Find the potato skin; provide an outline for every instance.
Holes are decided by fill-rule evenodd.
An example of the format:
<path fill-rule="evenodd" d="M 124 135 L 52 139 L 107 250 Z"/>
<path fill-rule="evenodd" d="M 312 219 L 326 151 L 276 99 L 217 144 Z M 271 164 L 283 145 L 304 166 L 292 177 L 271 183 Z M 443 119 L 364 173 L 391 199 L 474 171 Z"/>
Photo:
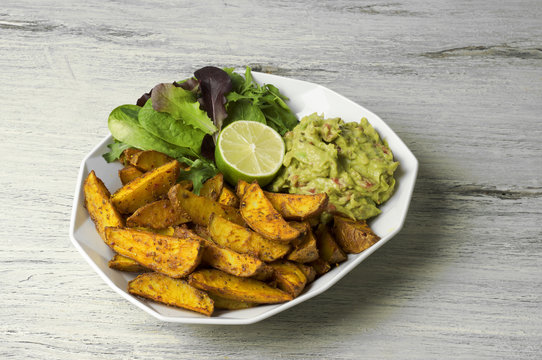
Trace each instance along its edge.
<path fill-rule="evenodd" d="M 330 264 L 320 258 L 318 258 L 318 259 L 312 262 L 307 264 L 307 265 L 312 266 L 318 276 L 320 276 L 328 272 L 331 268 Z"/>
<path fill-rule="evenodd" d="M 323 224 L 320 224 L 317 229 L 316 233 L 317 241 L 320 257 L 324 260 L 330 264 L 338 263 L 346 260 L 347 258 L 346 254 L 342 250 L 336 242 L 330 232 L 327 226 Z"/>
<path fill-rule="evenodd" d="M 294 298 L 298 296 L 303 290 L 307 282 L 307 278 L 305 274 L 295 263 L 283 260 L 279 260 L 274 262 L 268 265 L 274 269 L 274 278 L 279 288 L 293 296 Z"/>
<path fill-rule="evenodd" d="M 296 265 L 298 266 L 305 275 L 307 279 L 307 283 L 310 283 L 314 281 L 316 276 L 316 272 L 314 268 L 312 266 L 304 264 L 297 263 Z"/>
<path fill-rule="evenodd" d="M 214 294 L 209 294 L 209 296 L 214 302 L 214 308 L 219 309 L 236 310 L 250 308 L 256 306 L 257 304 L 249 302 L 225 298 Z"/>
<path fill-rule="evenodd" d="M 115 254 L 113 258 L 108 262 L 108 266 L 113 269 L 126 272 L 147 272 L 151 270 L 141 265 L 133 259 L 117 254 Z"/>
<path fill-rule="evenodd" d="M 163 165 L 173 160 L 172 158 L 164 154 L 157 151 L 151 150 L 147 150 L 138 152 L 131 156 L 129 160 L 130 164 L 143 172 L 150 171 Z"/>
<path fill-rule="evenodd" d="M 124 150 L 120 157 L 119 156 L 119 161 L 125 166 L 126 166 L 130 165 L 130 161 L 132 157 L 138 153 L 142 152 L 143 150 L 138 149 L 134 148 L 129 148 L 125 150 Z"/>
<path fill-rule="evenodd" d="M 174 278 L 180 278 L 188 275 L 200 264 L 203 253 L 203 248 L 200 241 L 188 239 L 181 239 L 171 236 L 155 234 L 150 232 L 132 229 L 126 229 L 107 227 L 105 230 L 106 242 L 113 250 L 122 255 L 131 258 L 146 267 Z"/>
<path fill-rule="evenodd" d="M 84 204 L 101 238 L 105 241 L 105 228 L 109 226 L 116 227 L 124 227 L 124 222 L 123 218 L 113 205 L 110 199 L 110 193 L 102 181 L 96 176 L 94 171 L 91 171 L 85 180 L 83 187 L 84 197 Z"/>
<path fill-rule="evenodd" d="M 209 225 L 209 221 L 212 214 L 218 215 L 238 224 L 245 224 L 237 209 L 224 205 L 207 198 L 195 194 L 185 189 L 179 184 L 178 184 L 169 189 L 168 196 L 174 207 L 184 209 L 189 215 L 194 223 L 205 226 Z"/>
<path fill-rule="evenodd" d="M 352 219 L 337 215 L 335 215 L 334 218 L 333 232 L 337 241 L 343 250 L 347 253 L 352 253 L 356 254 L 361 252 L 373 245 L 380 239 L 370 228 L 365 221 L 356 221 Z"/>
<path fill-rule="evenodd" d="M 239 206 L 239 199 L 235 193 L 229 188 L 225 185 L 224 185 L 217 201 L 222 204 L 236 208 L 240 207 Z"/>
<path fill-rule="evenodd" d="M 287 255 L 287 259 L 293 261 L 301 263 L 307 263 L 318 259 L 319 255 L 319 250 L 317 246 L 317 241 L 307 221 L 302 223 L 305 226 L 306 230 L 305 234 L 300 236 L 300 241 L 294 245 L 292 252 Z M 289 224 L 293 225 L 292 223 Z"/>
<path fill-rule="evenodd" d="M 289 242 L 300 236 L 300 231 L 290 226 L 271 204 L 258 184 L 255 182 L 248 186 L 240 202 L 240 211 L 241 215 L 245 221 L 252 229 L 268 239 L 285 242 Z"/>
<path fill-rule="evenodd" d="M 224 186 L 223 174 L 220 173 L 205 181 L 200 190 L 199 196 L 205 197 L 217 202 L 220 195 Z"/>
<path fill-rule="evenodd" d="M 169 305 L 175 306 L 201 313 L 207 316 L 211 316 L 214 310 L 214 301 L 204 292 L 189 285 L 187 281 L 182 279 L 174 279 L 158 273 L 147 273 L 138 276 L 128 284 L 128 291 L 132 294 L 138 295 L 159 302 Z"/>
<path fill-rule="evenodd" d="M 264 194 L 278 212 L 287 220 L 297 220 L 302 221 L 312 217 L 315 217 L 320 215 L 326 207 L 328 202 L 328 196 L 326 193 L 322 193 L 311 195 L 290 194 L 280 193 L 275 193 L 264 191 Z"/>
<path fill-rule="evenodd" d="M 130 227 L 135 227 L 139 226 L 152 228 L 155 229 L 160 229 L 179 225 L 191 221 L 190 217 L 184 210 L 176 208 L 172 205 L 169 199 L 163 199 L 145 205 L 136 210 L 126 221 L 126 225 Z"/>
<path fill-rule="evenodd" d="M 180 164 L 176 159 L 164 165 L 146 173 L 125 185 L 112 195 L 111 199 L 114 206 L 121 213 L 126 214 L 130 214 L 134 212 L 143 205 L 154 201 L 167 194 L 168 190 L 176 181 L 179 175 L 180 169 Z"/>
<path fill-rule="evenodd" d="M 208 292 L 212 294 L 231 299 L 256 303 L 278 303 L 288 301 L 292 299 L 291 295 L 281 290 L 271 287 L 263 282 L 249 278 L 243 278 L 230 275 L 218 270 L 210 269 L 204 269 L 193 272 L 189 277 L 189 284 L 195 287 Z"/>
<path fill-rule="evenodd" d="M 236 224 L 221 217 L 213 214 L 209 223 L 209 232 L 213 240 L 218 244 L 240 253 L 245 253 L 254 255 L 264 261 L 273 261 L 286 255 L 291 248 L 289 244 L 276 242 L 265 238 L 249 229 Z"/>
<path fill-rule="evenodd" d="M 136 178 L 140 176 L 144 173 L 135 167 L 131 165 L 129 165 L 118 171 L 119 177 L 121 181 L 122 185 L 125 185 Z"/>

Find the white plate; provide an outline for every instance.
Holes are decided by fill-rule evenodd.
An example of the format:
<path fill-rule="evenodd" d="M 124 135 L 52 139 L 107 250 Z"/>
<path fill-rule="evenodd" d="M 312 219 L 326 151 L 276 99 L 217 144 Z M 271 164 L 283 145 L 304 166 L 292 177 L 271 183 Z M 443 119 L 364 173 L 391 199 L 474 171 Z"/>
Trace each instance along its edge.
<path fill-rule="evenodd" d="M 287 303 L 261 306 L 253 308 L 233 311 L 217 311 L 211 318 L 194 312 L 162 305 L 148 300 L 133 296 L 127 292 L 127 283 L 136 276 L 110 269 L 108 263 L 114 253 L 100 238 L 84 206 L 83 182 L 92 169 L 112 193 L 121 186 L 117 171 L 122 167 L 118 162 L 107 164 L 101 155 L 109 150 L 105 147 L 113 140 L 109 135 L 89 153 L 82 162 L 78 177 L 70 227 L 70 237 L 75 246 L 104 281 L 123 297 L 142 310 L 163 321 L 183 323 L 212 324 L 251 324 L 262 320 L 303 302 L 325 291 L 347 274 L 355 267 L 393 237 L 403 226 L 415 184 L 418 166 L 417 160 L 405 144 L 378 116 L 361 106 L 326 88 L 316 84 L 278 76 L 254 72 L 254 79 L 260 83 L 269 83 L 278 87 L 282 93 L 290 98 L 289 105 L 299 118 L 314 112 L 323 113 L 327 117 L 340 117 L 347 122 L 360 120 L 364 116 L 388 143 L 400 165 L 396 173 L 397 185 L 395 193 L 388 202 L 381 206 L 382 213 L 369 223 L 381 240 L 371 247 L 359 254 L 348 256 L 348 260 L 342 263 L 309 285 L 300 296 Z"/>

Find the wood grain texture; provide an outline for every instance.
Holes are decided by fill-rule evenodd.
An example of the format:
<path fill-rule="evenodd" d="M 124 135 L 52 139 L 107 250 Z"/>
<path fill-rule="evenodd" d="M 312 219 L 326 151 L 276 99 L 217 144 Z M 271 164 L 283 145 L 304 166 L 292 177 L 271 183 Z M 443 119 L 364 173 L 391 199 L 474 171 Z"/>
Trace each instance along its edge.
<path fill-rule="evenodd" d="M 538 0 L 488 1 L 290 1 L 55 1 L 3 0 L 0 9 L 0 82 L 2 90 L 0 200 L 0 359 L 251 359 L 255 358 L 416 359 L 538 359 L 542 357 L 542 116 L 542 7 Z M 260 323 L 238 327 L 179 325 L 159 322 L 120 298 L 94 273 L 68 240 L 68 225 L 79 162 L 108 132 L 106 121 L 109 112 L 118 104 L 131 103 L 158 82 L 181 79 L 207 64 L 241 67 L 248 63 L 256 69 L 320 83 L 371 109 L 385 120 L 414 152 L 420 162 L 419 178 L 406 224 L 401 233 L 326 293 Z"/>

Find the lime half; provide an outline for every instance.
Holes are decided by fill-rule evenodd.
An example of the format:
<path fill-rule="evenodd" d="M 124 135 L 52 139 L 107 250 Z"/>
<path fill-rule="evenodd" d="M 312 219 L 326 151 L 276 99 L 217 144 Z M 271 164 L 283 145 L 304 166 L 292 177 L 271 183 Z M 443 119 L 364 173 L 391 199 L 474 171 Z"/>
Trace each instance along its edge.
<path fill-rule="evenodd" d="M 238 180 L 244 180 L 250 182 L 256 179 L 261 187 L 265 186 L 271 181 L 282 166 L 285 150 L 285 146 L 282 137 L 272 128 L 262 123 L 252 121 L 240 120 L 232 123 L 221 131 L 217 140 L 215 151 L 215 159 L 217 167 L 223 174 L 226 179 L 231 185 L 236 186 Z"/>

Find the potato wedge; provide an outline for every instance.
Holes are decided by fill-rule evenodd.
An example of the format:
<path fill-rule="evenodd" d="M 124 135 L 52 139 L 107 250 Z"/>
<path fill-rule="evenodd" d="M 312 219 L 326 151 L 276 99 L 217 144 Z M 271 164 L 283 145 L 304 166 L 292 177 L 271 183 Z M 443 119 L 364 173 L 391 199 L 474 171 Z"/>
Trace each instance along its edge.
<path fill-rule="evenodd" d="M 222 204 L 236 208 L 240 207 L 239 206 L 239 199 L 233 191 L 225 185 L 224 186 L 217 201 Z"/>
<path fill-rule="evenodd" d="M 291 248 L 289 244 L 276 242 L 265 238 L 258 234 L 242 226 L 238 225 L 219 216 L 213 214 L 209 223 L 209 232 L 213 241 L 218 244 L 240 253 L 251 254 L 256 256 L 264 261 L 273 261 L 286 255 Z"/>
<path fill-rule="evenodd" d="M 310 262 L 316 260 L 319 256 L 317 245 L 317 241 L 308 223 L 308 222 L 299 223 L 291 222 L 289 224 L 297 228 L 302 232 L 302 226 L 305 230 L 305 234 L 301 235 L 298 241 L 293 241 L 293 250 L 285 257 L 289 260 L 301 263 L 305 263 Z"/>
<path fill-rule="evenodd" d="M 200 241 L 179 238 L 132 229 L 126 229 L 107 227 L 105 230 L 106 242 L 113 250 L 122 255 L 131 258 L 146 267 L 174 278 L 178 278 L 183 277 L 191 273 L 200 263 L 203 253 L 203 248 Z"/>
<path fill-rule="evenodd" d="M 240 211 L 241 215 L 247 224 L 255 231 L 267 238 L 278 241 L 289 242 L 300 236 L 300 231 L 290 226 L 275 209 L 266 197 L 258 184 L 254 181 L 246 190 L 240 202 Z"/>
<path fill-rule="evenodd" d="M 134 260 L 124 256 L 117 254 L 115 254 L 113 258 L 108 262 L 108 266 L 113 269 L 126 272 L 147 272 L 152 270 L 141 265 Z"/>
<path fill-rule="evenodd" d="M 207 240 L 212 241 L 212 239 L 211 237 L 207 226 L 199 225 L 200 224 L 195 224 L 190 230 L 192 231 L 199 236 Z M 183 230 L 177 230 L 176 232 L 176 236 L 178 236 L 178 234 Z"/>
<path fill-rule="evenodd" d="M 182 279 L 174 279 L 159 273 L 147 273 L 138 276 L 133 280 L 128 283 L 128 291 L 133 294 L 166 304 L 198 312 L 208 316 L 212 315 L 214 308 L 214 301 L 204 292 L 188 284 L 188 282 Z"/>
<path fill-rule="evenodd" d="M 264 268 L 268 266 L 261 261 L 261 260 L 251 255 L 238 253 L 228 248 L 222 247 L 207 239 L 200 237 L 191 231 L 189 230 L 178 228 L 175 233 L 176 236 L 183 239 L 192 239 L 200 241 L 204 246 L 202 262 L 210 266 L 236 276 L 245 277 L 251 277 L 264 272 Z"/>
<path fill-rule="evenodd" d="M 258 305 L 254 303 L 237 300 L 225 298 L 214 294 L 209 294 L 209 297 L 214 301 L 214 305 L 215 309 L 239 310 L 253 307 Z"/>
<path fill-rule="evenodd" d="M 314 281 L 316 276 L 316 272 L 314 268 L 312 266 L 304 264 L 297 263 L 296 265 L 298 266 L 305 275 L 307 279 L 307 284 L 312 282 Z"/>
<path fill-rule="evenodd" d="M 280 289 L 290 294 L 295 298 L 302 292 L 304 288 L 307 283 L 307 278 L 305 274 L 295 263 L 283 260 L 279 260 L 274 262 L 268 265 L 274 269 L 274 279 Z"/>
<path fill-rule="evenodd" d="M 338 263 L 346 260 L 347 256 L 336 242 L 330 232 L 327 226 L 323 224 L 320 224 L 317 229 L 316 234 L 319 253 L 321 258 L 330 264 Z"/>
<path fill-rule="evenodd" d="M 239 180 L 236 187 L 236 194 L 239 199 L 241 199 L 243 196 L 250 183 L 247 182 L 243 180 Z"/>
<path fill-rule="evenodd" d="M 144 172 L 150 171 L 154 169 L 164 165 L 174 159 L 160 152 L 152 150 L 147 150 L 145 151 L 141 151 L 135 154 L 131 157 L 129 161 L 131 165 Z"/>
<path fill-rule="evenodd" d="M 113 205 L 110 199 L 110 193 L 101 180 L 96 176 L 94 171 L 91 171 L 84 182 L 83 190 L 85 199 L 84 204 L 89 213 L 90 217 L 94 223 L 99 234 L 105 242 L 105 234 L 104 229 L 109 226 L 116 227 L 124 227 L 124 220 L 122 217 Z"/>
<path fill-rule="evenodd" d="M 328 272 L 331 268 L 330 264 L 320 258 L 318 258 L 318 259 L 306 265 L 309 265 L 313 267 L 316 272 L 317 275 L 320 276 Z"/>
<path fill-rule="evenodd" d="M 205 181 L 202 186 L 200 190 L 200 194 L 199 195 L 210 199 L 216 202 L 221 193 L 224 186 L 224 182 L 223 175 L 220 173 Z"/>
<path fill-rule="evenodd" d="M 148 232 L 149 232 L 161 235 L 173 236 L 175 231 L 175 228 L 170 226 L 170 227 L 163 228 L 159 229 L 155 229 L 146 227 L 133 227 L 132 229 Z"/>
<path fill-rule="evenodd" d="M 159 229 L 182 224 L 191 221 L 190 216 L 182 209 L 173 207 L 169 199 L 163 199 L 145 205 L 135 211 L 131 216 L 127 218 L 126 223 L 127 227 L 135 227 L 139 226 L 152 228 L 155 229 Z"/>
<path fill-rule="evenodd" d="M 322 193 L 311 195 L 290 194 L 280 193 L 275 193 L 264 191 L 264 194 L 278 212 L 287 220 L 297 220 L 302 221 L 312 217 L 315 217 L 321 214 L 326 207 L 328 202 L 328 196 L 326 193 Z"/>
<path fill-rule="evenodd" d="M 194 223 L 206 226 L 208 225 L 211 214 L 215 214 L 238 224 L 245 224 L 237 209 L 224 205 L 204 197 L 193 194 L 193 193 L 182 188 L 181 185 L 177 184 L 171 188 L 168 194 L 170 200 L 174 207 L 184 209 L 189 215 Z"/>
<path fill-rule="evenodd" d="M 144 173 L 135 167 L 130 165 L 129 165 L 118 171 L 119 177 L 121 181 L 122 184 L 125 185 L 136 178 L 140 176 Z"/>
<path fill-rule="evenodd" d="M 248 278 L 243 278 L 231 275 L 218 270 L 210 269 L 197 270 L 189 276 L 189 284 L 195 287 L 208 292 L 213 295 L 216 295 L 231 299 L 256 303 L 278 303 L 291 300 L 292 296 L 284 291 L 271 287 L 263 282 Z"/>
<path fill-rule="evenodd" d="M 160 167 L 148 172 L 125 185 L 112 195 L 111 200 L 114 206 L 120 213 L 127 214 L 135 212 L 137 209 L 146 204 L 154 201 L 165 195 L 178 178 L 180 169 L 180 164 L 176 159 Z"/>
<path fill-rule="evenodd" d="M 129 148 L 125 150 L 124 150 L 119 158 L 119 161 L 125 166 L 126 166 L 130 165 L 130 161 L 133 156 L 140 152 L 142 152 L 142 150 L 134 148 Z"/>
<path fill-rule="evenodd" d="M 380 239 L 370 228 L 365 221 L 356 221 L 352 219 L 337 215 L 335 215 L 333 229 L 337 242 L 346 253 L 359 253 L 368 248 L 380 240 Z"/>

